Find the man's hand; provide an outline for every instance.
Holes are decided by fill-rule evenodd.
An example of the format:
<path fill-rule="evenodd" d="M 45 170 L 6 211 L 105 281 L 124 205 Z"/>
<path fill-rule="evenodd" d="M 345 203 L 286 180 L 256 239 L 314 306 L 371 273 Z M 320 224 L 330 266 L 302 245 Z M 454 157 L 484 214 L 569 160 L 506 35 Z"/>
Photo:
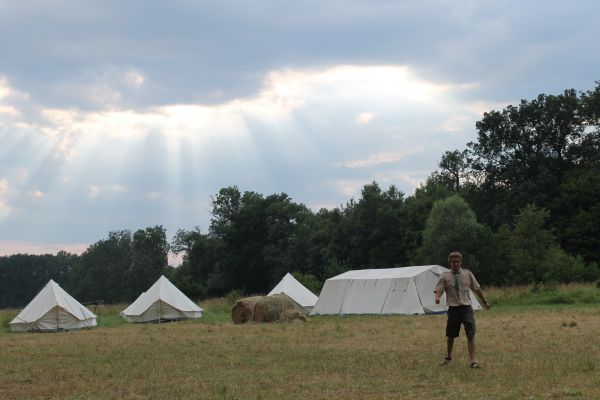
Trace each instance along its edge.
<path fill-rule="evenodd" d="M 483 305 L 486 310 L 489 310 L 491 308 L 490 304 L 486 301 L 484 301 Z"/>

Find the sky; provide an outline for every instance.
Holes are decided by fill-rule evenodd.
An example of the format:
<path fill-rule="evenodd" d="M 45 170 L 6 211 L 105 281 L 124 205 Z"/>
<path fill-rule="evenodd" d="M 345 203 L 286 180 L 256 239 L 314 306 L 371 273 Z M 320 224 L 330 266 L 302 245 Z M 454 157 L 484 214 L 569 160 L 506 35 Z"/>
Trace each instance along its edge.
<path fill-rule="evenodd" d="M 1 0 L 0 5 L 0 255 L 56 253 L 60 249 L 78 254 L 113 231 L 163 225 L 170 241 L 178 229 L 208 231 L 212 197 L 229 185 L 263 194 L 284 193 L 313 210 L 339 207 L 352 198 L 359 199 L 364 185 L 376 181 L 384 190 L 393 184 L 408 196 L 431 174 L 445 151 L 461 150 L 478 136 L 474 125 L 487 112 L 542 94 L 561 94 L 565 89 L 592 90 L 600 78 L 600 3 L 591 0 L 495 1 L 402 1 L 380 0 L 309 1 L 89 0 Z"/>

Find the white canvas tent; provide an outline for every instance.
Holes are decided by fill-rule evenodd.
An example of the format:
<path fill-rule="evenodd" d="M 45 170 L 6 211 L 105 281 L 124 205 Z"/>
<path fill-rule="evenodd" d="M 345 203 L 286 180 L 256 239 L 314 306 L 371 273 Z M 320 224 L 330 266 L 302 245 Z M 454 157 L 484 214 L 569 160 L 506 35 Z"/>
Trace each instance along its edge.
<path fill-rule="evenodd" d="M 9 323 L 11 330 L 16 331 L 46 331 L 75 330 L 83 328 L 92 327 L 97 325 L 97 316 L 72 297 L 55 282 L 51 279 L 44 287 L 24 309 Z"/>
<path fill-rule="evenodd" d="M 442 312 L 447 310 L 444 293 L 439 304 L 435 304 L 433 290 L 441 275 L 449 269 L 435 265 L 398 268 L 357 270 L 349 271 L 329 279 L 325 283 L 321 293 L 310 315 L 359 314 L 420 314 Z M 471 298 L 474 309 L 482 309 L 475 296 L 471 293 Z"/>
<path fill-rule="evenodd" d="M 266 296 L 271 296 L 275 294 L 285 294 L 301 306 L 307 310 L 309 310 L 313 308 L 317 301 L 318 297 L 305 287 L 288 272 L 282 279 Z"/>
<path fill-rule="evenodd" d="M 184 294 L 164 276 L 161 276 L 147 291 L 142 293 L 131 305 L 120 313 L 129 322 L 157 322 L 184 319 L 201 318 L 203 310 Z"/>

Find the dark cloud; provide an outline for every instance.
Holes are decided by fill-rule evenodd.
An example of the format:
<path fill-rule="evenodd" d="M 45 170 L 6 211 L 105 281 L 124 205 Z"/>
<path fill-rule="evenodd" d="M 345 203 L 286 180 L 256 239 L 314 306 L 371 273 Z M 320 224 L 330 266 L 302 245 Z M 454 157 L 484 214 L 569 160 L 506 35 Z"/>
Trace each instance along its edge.
<path fill-rule="evenodd" d="M 147 86 L 135 95 L 125 95 L 121 101 L 127 105 L 145 105 L 190 102 L 214 103 L 255 93 L 267 71 L 284 67 L 318 67 L 342 64 L 409 64 L 422 69 L 429 79 L 441 80 L 490 82 L 490 94 L 507 100 L 515 90 L 528 94 L 545 90 L 567 86 L 587 87 L 596 77 L 594 49 L 599 30 L 595 21 L 597 5 L 583 1 L 505 2 L 497 3 L 440 1 L 431 3 L 378 1 L 288 2 L 264 1 L 256 3 L 163 1 L 149 3 L 142 1 L 102 1 L 84 6 L 74 1 L 46 2 L 11 2 L 4 4 L 0 19 L 0 36 L 12 39 L 3 42 L 0 69 L 13 82 L 44 103 L 60 106 L 87 106 L 73 93 L 66 96 L 58 89 L 69 82 L 86 83 L 90 75 L 100 76 L 108 69 L 136 68 L 144 74 Z"/>

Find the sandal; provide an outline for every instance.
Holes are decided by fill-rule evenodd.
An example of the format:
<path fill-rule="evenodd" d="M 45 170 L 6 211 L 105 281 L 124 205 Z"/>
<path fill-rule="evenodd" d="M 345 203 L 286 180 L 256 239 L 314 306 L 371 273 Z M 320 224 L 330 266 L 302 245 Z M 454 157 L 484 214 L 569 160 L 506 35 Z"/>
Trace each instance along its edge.
<path fill-rule="evenodd" d="M 480 364 L 476 362 L 472 362 L 470 366 L 470 368 L 477 369 L 481 369 L 481 368 Z"/>
<path fill-rule="evenodd" d="M 440 364 L 440 366 L 446 366 L 451 362 L 452 358 L 450 357 L 445 357 L 443 363 Z"/>

